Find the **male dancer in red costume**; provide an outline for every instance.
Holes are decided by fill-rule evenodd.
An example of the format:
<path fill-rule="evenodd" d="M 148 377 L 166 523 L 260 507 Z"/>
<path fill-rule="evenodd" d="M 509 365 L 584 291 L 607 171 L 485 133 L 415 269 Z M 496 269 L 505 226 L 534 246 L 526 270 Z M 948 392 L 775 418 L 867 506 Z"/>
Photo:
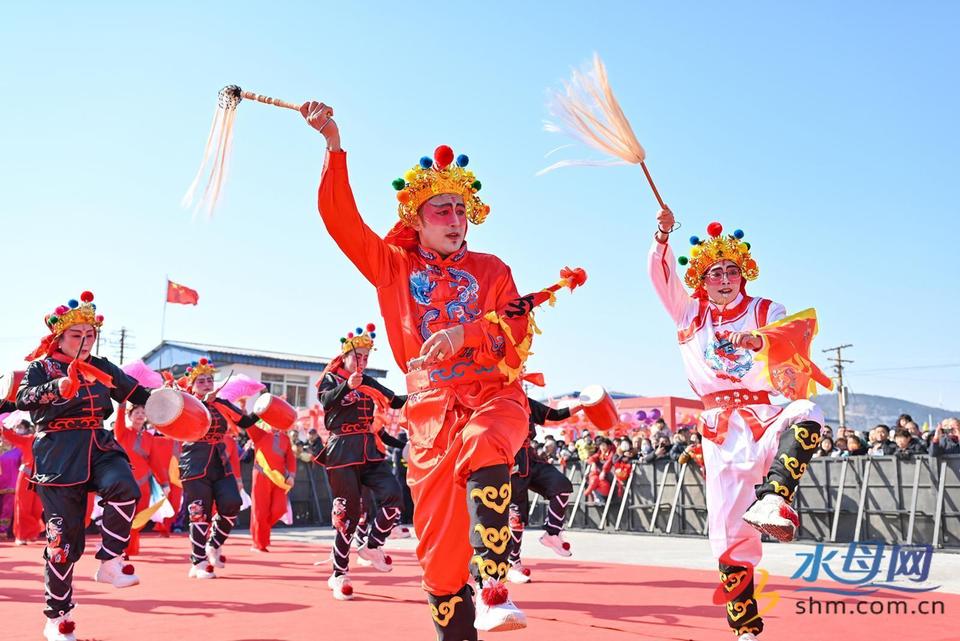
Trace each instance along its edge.
<path fill-rule="evenodd" d="M 481 185 L 467 168 L 468 158 L 442 146 L 394 181 L 401 219 L 383 239 L 366 226 L 354 202 L 338 128 L 327 105 L 308 101 L 300 109 L 310 125 L 326 137 L 327 154 L 319 192 L 319 209 L 330 236 L 376 290 L 397 364 L 407 375 L 409 397 L 406 409 L 410 437 L 409 482 L 415 504 L 414 524 L 420 540 L 417 550 L 433 619 L 440 640 L 476 640 L 477 630 L 508 630 L 526 627 L 526 617 L 509 598 L 503 582 L 508 572 L 510 469 L 527 433 L 529 407 L 519 379 L 535 327 L 528 313 L 534 305 L 533 296 L 520 298 L 509 268 L 496 256 L 469 251 L 465 243 L 468 220 L 480 224 L 490 211 L 476 195 Z M 468 582 L 472 569 L 481 592 L 475 603 Z"/>

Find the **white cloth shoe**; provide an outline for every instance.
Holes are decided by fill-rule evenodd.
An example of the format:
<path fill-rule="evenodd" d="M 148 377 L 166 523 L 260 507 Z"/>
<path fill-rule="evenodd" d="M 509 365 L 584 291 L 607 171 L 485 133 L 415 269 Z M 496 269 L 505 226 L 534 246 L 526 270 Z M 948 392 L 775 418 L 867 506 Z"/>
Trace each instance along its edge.
<path fill-rule="evenodd" d="M 43 632 L 44 638 L 48 641 L 77 641 L 74 632 L 75 625 L 70 616 L 69 612 L 57 618 L 47 618 Z"/>
<path fill-rule="evenodd" d="M 122 588 L 134 586 L 139 584 L 139 579 L 133 572 L 133 566 L 129 564 L 124 563 L 120 557 L 116 557 L 109 560 L 102 561 L 93 578 L 96 582 L 112 584 L 115 588 Z"/>
<path fill-rule="evenodd" d="M 403 525 L 397 525 L 392 529 L 390 534 L 388 538 L 398 539 L 402 539 L 411 538 L 412 535 L 409 528 Z"/>
<path fill-rule="evenodd" d="M 208 562 L 216 568 L 225 568 L 225 559 L 223 558 L 221 549 L 212 547 L 210 544 L 206 544 L 205 549 Z"/>
<path fill-rule="evenodd" d="M 393 568 L 391 557 L 385 554 L 382 548 L 375 548 L 363 547 L 358 550 L 358 562 L 361 566 L 372 567 L 380 572 L 391 572 Z"/>
<path fill-rule="evenodd" d="M 331 575 L 328 580 L 327 583 L 331 590 L 335 599 L 344 601 L 353 599 L 353 590 L 351 582 L 347 574 L 341 575 Z"/>
<path fill-rule="evenodd" d="M 759 638 L 754 634 L 749 632 L 743 634 L 738 637 L 738 641 L 759 641 Z"/>
<path fill-rule="evenodd" d="M 559 532 L 557 535 L 551 535 L 545 532 L 539 539 L 540 543 L 554 551 L 558 555 L 562 557 L 568 557 L 572 556 L 572 552 L 570 550 L 570 545 L 563 537 L 563 532 Z"/>
<path fill-rule="evenodd" d="M 743 516 L 743 520 L 761 532 L 767 534 L 781 542 L 790 542 L 795 538 L 799 524 L 799 518 L 795 510 L 779 494 L 769 493 L 753 503 Z"/>
<path fill-rule="evenodd" d="M 216 577 L 213 566 L 206 561 L 202 561 L 199 563 L 191 566 L 188 576 L 189 578 L 206 579 L 215 579 Z"/>
<path fill-rule="evenodd" d="M 531 573 L 529 569 L 522 566 L 522 564 L 517 564 L 510 567 L 507 576 L 507 581 L 512 583 L 523 584 L 531 582 Z"/>
<path fill-rule="evenodd" d="M 526 615 L 511 601 L 506 587 L 502 582 L 492 579 L 488 579 L 483 582 L 483 589 L 477 593 L 475 605 L 476 612 L 475 619 L 475 626 L 478 631 L 507 631 L 526 628 L 527 624 Z"/>

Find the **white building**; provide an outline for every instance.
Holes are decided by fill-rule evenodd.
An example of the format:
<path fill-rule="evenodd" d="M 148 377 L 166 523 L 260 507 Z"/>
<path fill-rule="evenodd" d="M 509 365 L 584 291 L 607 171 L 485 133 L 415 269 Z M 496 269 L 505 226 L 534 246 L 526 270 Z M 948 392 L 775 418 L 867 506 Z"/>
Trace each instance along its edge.
<path fill-rule="evenodd" d="M 231 373 L 245 375 L 266 385 L 268 392 L 283 397 L 294 406 L 301 409 L 309 408 L 317 404 L 316 386 L 321 374 L 331 359 L 327 357 L 304 355 L 177 341 L 164 340 L 156 347 L 143 356 L 143 361 L 154 370 L 171 370 L 175 376 L 181 375 L 186 367 L 202 358 L 207 358 L 217 369 L 216 382 L 224 381 Z M 386 370 L 369 368 L 365 372 L 376 378 L 386 377 Z"/>

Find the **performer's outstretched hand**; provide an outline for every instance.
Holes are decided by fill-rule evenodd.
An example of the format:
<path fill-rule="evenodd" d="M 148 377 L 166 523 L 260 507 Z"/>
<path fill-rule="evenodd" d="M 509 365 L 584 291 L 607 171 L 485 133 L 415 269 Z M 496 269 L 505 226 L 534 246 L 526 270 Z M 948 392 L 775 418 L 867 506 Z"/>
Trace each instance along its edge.
<path fill-rule="evenodd" d="M 660 242 L 667 242 L 670 233 L 673 229 L 675 225 L 675 218 L 669 207 L 665 207 L 658 212 L 657 219 L 658 229 L 656 235 L 657 240 Z"/>
<path fill-rule="evenodd" d="M 321 102 L 315 101 L 307 101 L 301 105 L 300 110 L 301 113 L 311 127 L 323 134 L 327 142 L 328 149 L 335 151 L 340 151 L 340 136 L 337 124 L 333 119 L 333 109 Z"/>
<path fill-rule="evenodd" d="M 462 324 L 432 334 L 422 345 L 419 358 L 412 361 L 418 363 L 417 367 L 434 364 L 459 353 L 463 346 L 464 340 L 464 332 Z"/>
<path fill-rule="evenodd" d="M 748 332 L 734 332 L 729 337 L 730 342 L 737 348 L 745 348 L 753 351 L 757 351 L 761 349 L 763 345 L 762 339 Z"/>
<path fill-rule="evenodd" d="M 363 380 L 363 372 L 359 371 L 355 371 L 349 376 L 348 381 L 348 386 L 352 389 L 356 389 L 362 384 Z"/>

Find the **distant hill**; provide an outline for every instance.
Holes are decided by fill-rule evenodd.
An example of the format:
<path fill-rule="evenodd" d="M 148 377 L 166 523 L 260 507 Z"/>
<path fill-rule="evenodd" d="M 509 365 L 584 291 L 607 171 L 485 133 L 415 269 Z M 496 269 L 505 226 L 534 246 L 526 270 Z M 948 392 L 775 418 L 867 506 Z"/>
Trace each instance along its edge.
<path fill-rule="evenodd" d="M 892 427 L 901 413 L 909 414 L 921 427 L 932 415 L 933 425 L 948 417 L 960 417 L 960 411 L 945 410 L 895 398 L 865 394 L 853 394 L 848 392 L 846 412 L 847 426 L 859 430 L 871 428 L 880 422 Z M 838 408 L 837 393 L 817 396 L 813 399 L 825 413 L 827 423 L 834 426 L 838 425 Z"/>

